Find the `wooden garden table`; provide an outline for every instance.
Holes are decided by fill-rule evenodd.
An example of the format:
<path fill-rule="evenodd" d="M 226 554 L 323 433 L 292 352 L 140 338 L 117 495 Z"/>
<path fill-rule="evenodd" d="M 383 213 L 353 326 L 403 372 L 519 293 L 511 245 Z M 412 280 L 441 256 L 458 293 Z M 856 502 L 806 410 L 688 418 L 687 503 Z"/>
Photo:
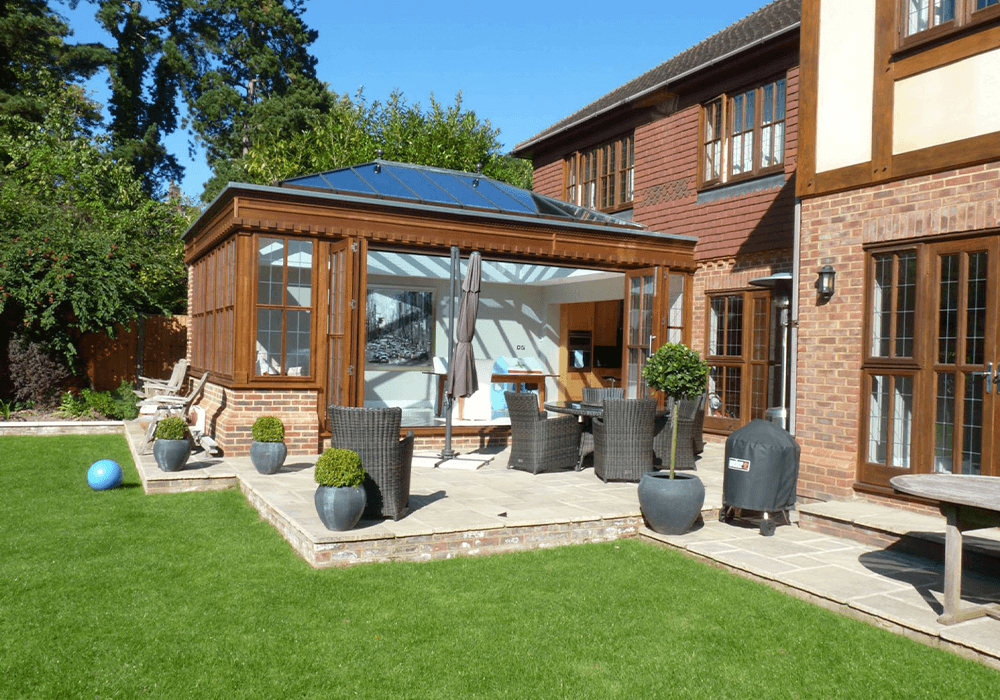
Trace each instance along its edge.
<path fill-rule="evenodd" d="M 890 482 L 894 488 L 900 492 L 938 502 L 940 510 L 946 519 L 944 593 L 944 613 L 937 619 L 940 623 L 948 625 L 984 616 L 989 616 L 1000 620 L 1000 605 L 978 606 L 961 609 L 961 591 L 963 531 L 996 526 L 1000 526 L 1000 477 L 948 474 L 912 474 L 893 477 Z"/>

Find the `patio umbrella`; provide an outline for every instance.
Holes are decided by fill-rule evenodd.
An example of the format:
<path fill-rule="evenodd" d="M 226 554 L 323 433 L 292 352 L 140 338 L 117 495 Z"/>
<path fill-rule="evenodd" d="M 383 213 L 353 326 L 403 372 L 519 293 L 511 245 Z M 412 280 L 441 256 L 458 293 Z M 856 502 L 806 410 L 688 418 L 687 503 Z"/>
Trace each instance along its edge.
<path fill-rule="evenodd" d="M 463 284 L 457 319 L 456 338 L 457 342 L 448 369 L 446 384 L 446 392 L 453 397 L 468 397 L 478 390 L 478 379 L 475 366 L 472 344 L 478 311 L 481 277 L 481 253 L 473 252 L 469 258 L 467 273 Z"/>

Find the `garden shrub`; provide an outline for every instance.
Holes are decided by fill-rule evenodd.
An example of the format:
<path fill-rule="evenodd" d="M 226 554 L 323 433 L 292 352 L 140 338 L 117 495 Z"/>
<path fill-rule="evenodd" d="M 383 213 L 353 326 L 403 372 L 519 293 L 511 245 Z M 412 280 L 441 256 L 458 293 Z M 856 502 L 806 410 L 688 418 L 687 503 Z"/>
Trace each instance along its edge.
<path fill-rule="evenodd" d="M 123 380 L 119 387 L 113 392 L 83 389 L 78 396 L 70 392 L 64 392 L 58 411 L 60 415 L 70 418 L 79 418 L 88 417 L 98 419 L 103 418 L 109 420 L 132 420 L 138 416 L 137 399 L 133 391 L 132 385 Z"/>
<path fill-rule="evenodd" d="M 283 442 L 284 438 L 284 427 L 282 422 L 279 418 L 271 416 L 262 416 L 257 418 L 252 427 L 252 436 L 254 441 L 261 442 L 270 442 L 274 443 Z"/>
<path fill-rule="evenodd" d="M 63 386 L 72 375 L 64 360 L 57 359 L 50 355 L 41 344 L 30 341 L 22 336 L 15 336 L 10 339 L 8 350 L 10 378 L 14 388 L 14 401 L 40 408 L 53 408 L 57 406 Z"/>
<path fill-rule="evenodd" d="M 163 419 L 159 421 L 155 434 L 155 439 L 176 440 L 183 440 L 187 435 L 187 424 L 183 418 L 172 416 Z"/>
<path fill-rule="evenodd" d="M 324 451 L 317 461 L 315 469 L 315 480 L 320 485 L 336 487 L 355 487 L 363 484 L 365 475 L 359 455 L 352 450 L 340 448 L 329 448 Z"/>

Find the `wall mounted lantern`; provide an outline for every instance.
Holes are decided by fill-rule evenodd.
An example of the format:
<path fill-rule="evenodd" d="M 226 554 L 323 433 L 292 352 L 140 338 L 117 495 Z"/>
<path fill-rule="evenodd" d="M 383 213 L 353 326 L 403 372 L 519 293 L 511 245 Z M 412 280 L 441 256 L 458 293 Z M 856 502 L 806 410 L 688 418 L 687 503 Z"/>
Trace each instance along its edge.
<path fill-rule="evenodd" d="M 823 300 L 829 300 L 834 295 L 835 289 L 835 277 L 836 273 L 834 268 L 830 265 L 826 265 L 818 272 L 817 289 L 818 296 Z"/>

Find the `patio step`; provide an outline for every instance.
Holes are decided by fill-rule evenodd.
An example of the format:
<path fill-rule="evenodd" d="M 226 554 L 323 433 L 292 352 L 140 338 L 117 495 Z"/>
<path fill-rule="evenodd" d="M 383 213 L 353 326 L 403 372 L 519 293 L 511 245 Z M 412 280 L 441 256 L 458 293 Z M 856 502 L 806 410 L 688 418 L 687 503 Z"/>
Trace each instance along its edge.
<path fill-rule="evenodd" d="M 873 546 L 888 548 L 932 559 L 944 559 L 945 517 L 934 514 L 924 514 L 860 500 L 846 500 L 811 503 L 797 505 L 799 528 L 854 540 Z M 1000 568 L 1000 528 L 987 528 L 963 533 L 963 568 L 991 574 Z"/>

